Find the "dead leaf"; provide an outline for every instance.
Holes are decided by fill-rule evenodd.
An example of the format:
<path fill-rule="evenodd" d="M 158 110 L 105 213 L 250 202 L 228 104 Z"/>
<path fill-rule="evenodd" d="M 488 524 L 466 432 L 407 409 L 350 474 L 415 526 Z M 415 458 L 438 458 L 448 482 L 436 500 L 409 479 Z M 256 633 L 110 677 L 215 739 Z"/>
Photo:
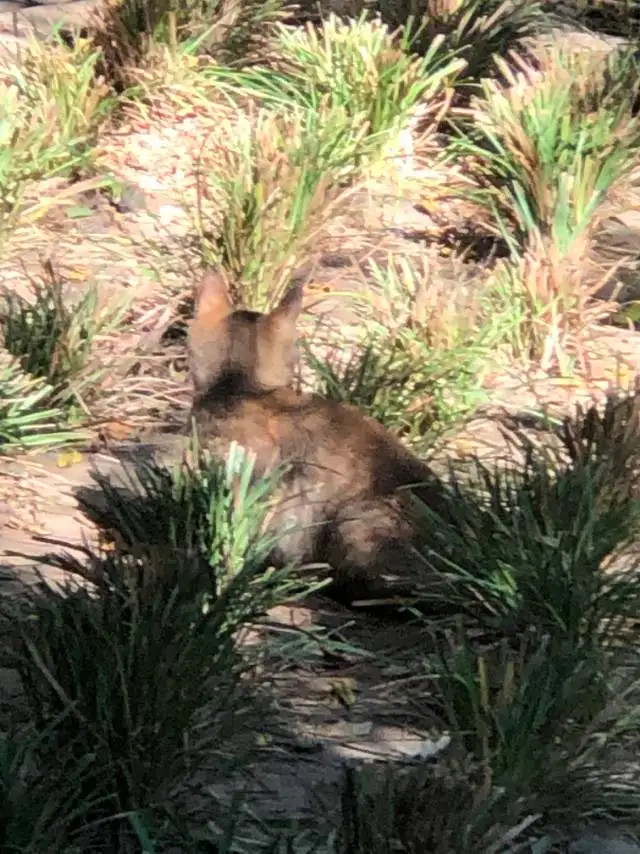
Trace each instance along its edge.
<path fill-rule="evenodd" d="M 83 267 L 77 266 L 68 270 L 66 273 L 67 278 L 73 281 L 85 281 L 90 278 L 92 274 L 90 269 L 87 267 Z"/>
<path fill-rule="evenodd" d="M 67 468 L 79 463 L 82 462 L 83 458 L 82 454 L 76 450 L 71 450 L 63 451 L 57 456 L 56 464 L 58 468 Z"/>
<path fill-rule="evenodd" d="M 104 423 L 100 428 L 99 436 L 102 441 L 121 441 L 127 438 L 131 435 L 132 429 L 131 425 L 119 420 L 115 420 Z"/>

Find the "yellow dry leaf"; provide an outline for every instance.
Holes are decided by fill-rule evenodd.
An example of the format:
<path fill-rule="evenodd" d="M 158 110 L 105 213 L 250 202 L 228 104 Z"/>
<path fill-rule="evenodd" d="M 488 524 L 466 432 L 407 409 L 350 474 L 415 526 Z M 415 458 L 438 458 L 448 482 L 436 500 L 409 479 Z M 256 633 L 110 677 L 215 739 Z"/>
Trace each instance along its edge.
<path fill-rule="evenodd" d="M 332 289 L 330 285 L 327 284 L 310 282 L 304 288 L 309 292 L 314 292 L 331 293 Z"/>
<path fill-rule="evenodd" d="M 66 277 L 70 279 L 76 281 L 85 281 L 91 277 L 91 270 L 87 267 L 75 267 L 66 271 Z"/>
<path fill-rule="evenodd" d="M 57 456 L 56 464 L 58 468 L 68 468 L 78 463 L 82 462 L 83 458 L 82 454 L 76 450 L 66 450 L 68 451 L 63 451 Z"/>

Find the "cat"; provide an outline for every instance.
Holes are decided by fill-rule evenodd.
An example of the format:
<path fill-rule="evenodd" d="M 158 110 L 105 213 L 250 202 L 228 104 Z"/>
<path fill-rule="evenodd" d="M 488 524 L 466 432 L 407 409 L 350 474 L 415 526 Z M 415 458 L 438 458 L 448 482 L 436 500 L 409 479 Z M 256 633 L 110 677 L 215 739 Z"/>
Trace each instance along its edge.
<path fill-rule="evenodd" d="M 195 310 L 188 334 L 189 362 L 194 391 L 192 416 L 201 445 L 223 454 L 233 441 L 256 453 L 256 473 L 266 473 L 283 464 L 288 466 L 279 486 L 271 530 L 279 532 L 278 545 L 272 557 L 273 565 L 317 563 L 329 565 L 332 579 L 331 594 L 345 603 L 397 594 L 408 595 L 426 569 L 415 548 L 420 536 L 413 501 L 401 488 L 420 483 L 417 493 L 426 504 L 436 503 L 442 486 L 431 470 L 382 425 L 352 406 L 293 389 L 297 356 L 297 324 L 303 301 L 303 287 L 291 286 L 275 309 L 266 314 L 234 307 L 222 275 L 212 271 L 205 274 L 196 291 Z"/>

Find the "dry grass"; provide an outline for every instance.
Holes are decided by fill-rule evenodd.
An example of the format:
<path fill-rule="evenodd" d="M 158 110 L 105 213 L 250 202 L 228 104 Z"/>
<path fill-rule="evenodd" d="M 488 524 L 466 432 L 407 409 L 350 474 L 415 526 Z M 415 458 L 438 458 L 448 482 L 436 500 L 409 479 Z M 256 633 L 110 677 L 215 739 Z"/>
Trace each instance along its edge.
<path fill-rule="evenodd" d="M 295 110 L 290 113 L 263 111 L 250 118 L 236 140 L 230 140 L 224 128 L 211 143 L 227 162 L 220 172 L 206 174 L 203 184 L 203 196 L 221 200 L 215 219 L 209 220 L 199 206 L 199 227 L 205 258 L 221 264 L 229 271 L 235 293 L 248 305 L 263 308 L 270 300 L 277 300 L 296 266 L 318 251 L 327 225 L 344 207 L 351 192 L 338 187 L 349 172 L 359 143 L 342 115 L 330 110 L 313 113 L 303 110 Z"/>

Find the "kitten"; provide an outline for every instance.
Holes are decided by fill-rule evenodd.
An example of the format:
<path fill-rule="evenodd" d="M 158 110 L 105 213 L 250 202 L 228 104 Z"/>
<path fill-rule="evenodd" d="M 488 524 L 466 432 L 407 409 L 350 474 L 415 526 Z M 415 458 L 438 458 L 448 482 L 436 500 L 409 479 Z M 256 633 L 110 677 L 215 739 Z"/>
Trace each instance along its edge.
<path fill-rule="evenodd" d="M 282 532 L 273 558 L 274 564 L 319 562 L 331 566 L 334 596 L 345 602 L 390 595 L 395 577 L 398 591 L 407 594 L 427 571 L 414 548 L 418 538 L 414 501 L 398 487 L 423 484 L 416 492 L 429 505 L 437 501 L 442 487 L 431 471 L 380 424 L 351 406 L 292 389 L 296 356 L 297 321 L 302 308 L 303 288 L 294 285 L 270 314 L 234 308 L 220 274 L 208 272 L 197 289 L 195 315 L 189 330 L 189 359 L 195 394 L 192 413 L 201 443 L 224 454 L 233 440 L 256 453 L 256 473 L 265 473 L 282 464 L 289 465 L 279 487 L 276 509 L 269 525 Z"/>

